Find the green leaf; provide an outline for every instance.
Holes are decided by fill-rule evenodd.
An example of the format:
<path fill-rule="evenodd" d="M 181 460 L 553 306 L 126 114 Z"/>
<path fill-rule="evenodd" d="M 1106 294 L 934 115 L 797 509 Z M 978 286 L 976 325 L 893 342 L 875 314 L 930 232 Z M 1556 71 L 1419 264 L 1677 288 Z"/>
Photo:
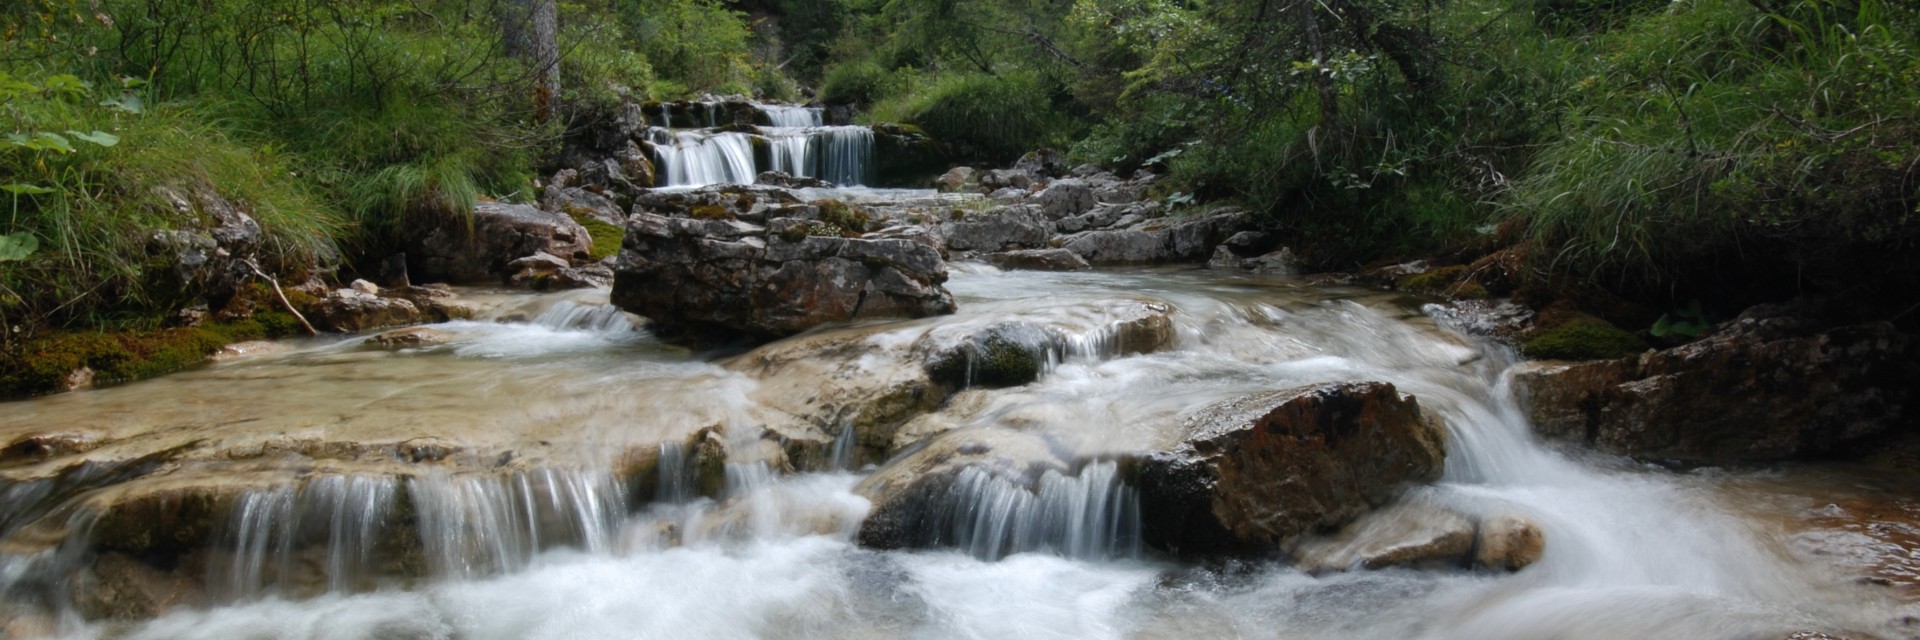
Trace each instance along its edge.
<path fill-rule="evenodd" d="M 48 77 L 41 82 L 41 86 L 46 92 L 73 94 L 84 93 L 90 85 L 77 77 L 70 74 L 59 74 Z"/>
<path fill-rule="evenodd" d="M 55 192 L 55 189 L 44 187 L 38 185 L 22 183 L 14 183 L 12 184 L 0 185 L 0 190 L 17 195 L 35 195 L 51 193 Z"/>
<path fill-rule="evenodd" d="M 33 150 L 52 150 L 64 153 L 71 153 L 75 151 L 71 143 L 64 137 L 51 132 L 38 132 L 24 146 Z"/>
<path fill-rule="evenodd" d="M 113 134 L 106 132 L 97 130 L 87 133 L 70 130 L 65 132 L 78 139 L 98 145 L 102 147 L 111 147 L 116 145 L 120 142 L 120 138 Z"/>
<path fill-rule="evenodd" d="M 38 239 L 29 232 L 18 232 L 13 234 L 0 235 L 0 262 L 24 260 L 38 249 Z"/>
<path fill-rule="evenodd" d="M 144 103 L 137 95 L 130 93 L 124 93 L 117 97 L 104 100 L 97 104 L 103 107 L 127 113 L 138 114 L 144 111 Z"/>

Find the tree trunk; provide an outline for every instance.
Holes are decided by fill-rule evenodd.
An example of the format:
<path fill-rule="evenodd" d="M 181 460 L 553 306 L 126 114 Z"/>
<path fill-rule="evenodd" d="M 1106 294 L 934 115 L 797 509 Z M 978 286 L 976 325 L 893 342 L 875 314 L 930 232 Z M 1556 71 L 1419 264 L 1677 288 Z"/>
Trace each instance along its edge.
<path fill-rule="evenodd" d="M 506 0 L 503 15 L 503 39 L 506 53 L 526 61 L 532 71 L 534 104 L 537 119 L 543 122 L 549 120 L 558 109 L 559 91 L 559 49 L 557 37 L 557 0 Z"/>

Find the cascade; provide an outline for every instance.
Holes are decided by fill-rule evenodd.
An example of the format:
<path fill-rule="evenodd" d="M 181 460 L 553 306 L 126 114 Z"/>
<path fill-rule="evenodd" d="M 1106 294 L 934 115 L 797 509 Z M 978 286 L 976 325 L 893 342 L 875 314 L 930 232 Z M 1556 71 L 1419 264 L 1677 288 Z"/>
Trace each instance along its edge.
<path fill-rule="evenodd" d="M 676 120 L 670 105 L 662 105 L 663 126 L 650 129 L 648 138 L 660 164 L 659 187 L 696 187 L 717 184 L 751 184 L 761 170 L 781 171 L 795 176 L 821 179 L 837 185 L 861 186 L 872 181 L 874 138 L 871 128 L 860 126 L 824 126 L 823 109 L 788 105 L 755 104 L 755 108 L 772 124 L 761 128 L 761 135 L 710 130 L 720 124 L 721 104 L 695 103 L 702 117 L 684 114 Z M 673 124 L 686 125 L 689 118 L 704 120 L 708 129 L 674 129 Z M 756 162 L 756 138 L 765 145 L 765 167 Z"/>
<path fill-rule="evenodd" d="M 995 560 L 1014 553 L 1046 551 L 1076 559 L 1096 559 L 1137 556 L 1140 551 L 1138 501 L 1135 492 L 1118 479 L 1118 465 L 1110 460 L 1086 464 L 1077 474 L 1067 475 L 1049 468 L 1032 486 L 979 467 L 967 467 L 939 503 L 924 533 L 936 544 L 952 545 L 984 560 Z"/>

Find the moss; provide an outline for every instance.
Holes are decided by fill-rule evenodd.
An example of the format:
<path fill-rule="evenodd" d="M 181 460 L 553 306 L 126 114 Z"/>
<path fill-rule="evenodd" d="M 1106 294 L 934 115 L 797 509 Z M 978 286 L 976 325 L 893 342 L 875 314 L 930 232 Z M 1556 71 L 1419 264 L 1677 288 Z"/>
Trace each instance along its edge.
<path fill-rule="evenodd" d="M 624 240 L 624 229 L 588 215 L 573 211 L 572 217 L 579 224 L 586 229 L 592 241 L 589 251 L 589 258 L 595 261 L 617 254 Z"/>
<path fill-rule="evenodd" d="M 781 231 L 779 237 L 783 240 L 790 243 L 801 242 L 808 236 L 808 227 L 805 225 L 800 225 L 796 224 Z"/>
<path fill-rule="evenodd" d="M 734 212 L 723 205 L 715 204 L 697 204 L 689 208 L 689 217 L 702 220 L 730 220 L 735 218 Z"/>
<path fill-rule="evenodd" d="M 809 203 L 819 209 L 820 222 L 827 226 L 839 229 L 844 236 L 853 237 L 865 232 L 871 224 L 871 219 L 864 211 L 838 200 L 824 199 Z"/>
<path fill-rule="evenodd" d="M 1396 282 L 1396 287 L 1404 291 L 1446 296 L 1465 299 L 1477 299 L 1489 297 L 1488 289 L 1469 277 L 1471 269 L 1463 264 L 1432 269 L 1426 272 L 1405 277 Z"/>
<path fill-rule="evenodd" d="M 1575 360 L 1610 359 L 1629 356 L 1646 350 L 1649 346 L 1641 338 L 1599 318 L 1585 315 L 1578 315 L 1560 324 L 1535 330 L 1523 343 L 1522 350 L 1527 357 L 1538 359 Z"/>
<path fill-rule="evenodd" d="M 12 361 L 3 363 L 6 374 L 0 374 L 0 398 L 27 397 L 62 390 L 69 374 L 84 367 L 92 370 L 97 383 L 128 382 L 178 371 L 204 362 L 211 355 L 230 343 L 292 335 L 301 330 L 297 318 L 282 312 L 264 312 L 248 319 L 150 331 L 74 332 L 46 335 L 30 341 Z"/>
<path fill-rule="evenodd" d="M 757 198 L 751 193 L 743 193 L 738 194 L 734 202 L 735 209 L 741 211 L 747 211 L 752 209 L 757 203 Z"/>

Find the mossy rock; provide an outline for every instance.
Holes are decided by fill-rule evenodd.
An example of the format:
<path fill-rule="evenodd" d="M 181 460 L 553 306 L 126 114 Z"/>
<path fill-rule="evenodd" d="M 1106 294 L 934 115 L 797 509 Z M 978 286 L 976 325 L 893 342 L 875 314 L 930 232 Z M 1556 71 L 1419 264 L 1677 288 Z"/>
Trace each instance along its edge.
<path fill-rule="evenodd" d="M 1622 358 L 1644 352 L 1649 346 L 1643 339 L 1597 317 L 1580 315 L 1557 325 L 1537 329 L 1522 343 L 1522 351 L 1528 358 L 1559 360 L 1589 360 Z"/>
<path fill-rule="evenodd" d="M 576 212 L 571 217 L 587 231 L 592 242 L 589 251 L 589 258 L 595 262 L 618 253 L 624 240 L 624 229 L 588 215 Z"/>
<path fill-rule="evenodd" d="M 737 214 L 726 206 L 718 204 L 696 204 L 688 208 L 688 216 L 695 219 L 706 220 L 733 220 Z"/>
<path fill-rule="evenodd" d="M 1395 287 L 1403 291 L 1465 299 L 1481 299 L 1489 296 L 1488 290 L 1472 278 L 1470 268 L 1464 265 L 1455 265 L 1432 269 L 1426 272 L 1412 275 L 1400 279 L 1395 283 Z"/>
<path fill-rule="evenodd" d="M 287 336 L 301 330 L 298 320 L 282 312 L 261 312 L 252 318 L 194 326 L 145 331 L 102 332 L 88 331 L 58 333 L 32 339 L 10 361 L 0 361 L 0 398 L 28 397 L 62 390 L 69 375 L 82 368 L 90 369 L 97 383 L 127 382 L 170 373 L 198 365 L 226 345 L 237 342 Z"/>
<path fill-rule="evenodd" d="M 826 226 L 839 229 L 848 237 L 853 237 L 865 232 L 872 223 L 872 218 L 860 209 L 838 200 L 824 199 L 809 203 L 819 210 L 819 221 Z"/>
<path fill-rule="evenodd" d="M 1037 380 L 1043 371 L 1050 336 L 1043 330 L 1030 325 L 1009 323 L 991 327 L 959 347 L 940 355 L 928 365 L 929 376 L 935 381 L 956 389 L 969 387 L 998 388 L 1023 385 Z"/>

